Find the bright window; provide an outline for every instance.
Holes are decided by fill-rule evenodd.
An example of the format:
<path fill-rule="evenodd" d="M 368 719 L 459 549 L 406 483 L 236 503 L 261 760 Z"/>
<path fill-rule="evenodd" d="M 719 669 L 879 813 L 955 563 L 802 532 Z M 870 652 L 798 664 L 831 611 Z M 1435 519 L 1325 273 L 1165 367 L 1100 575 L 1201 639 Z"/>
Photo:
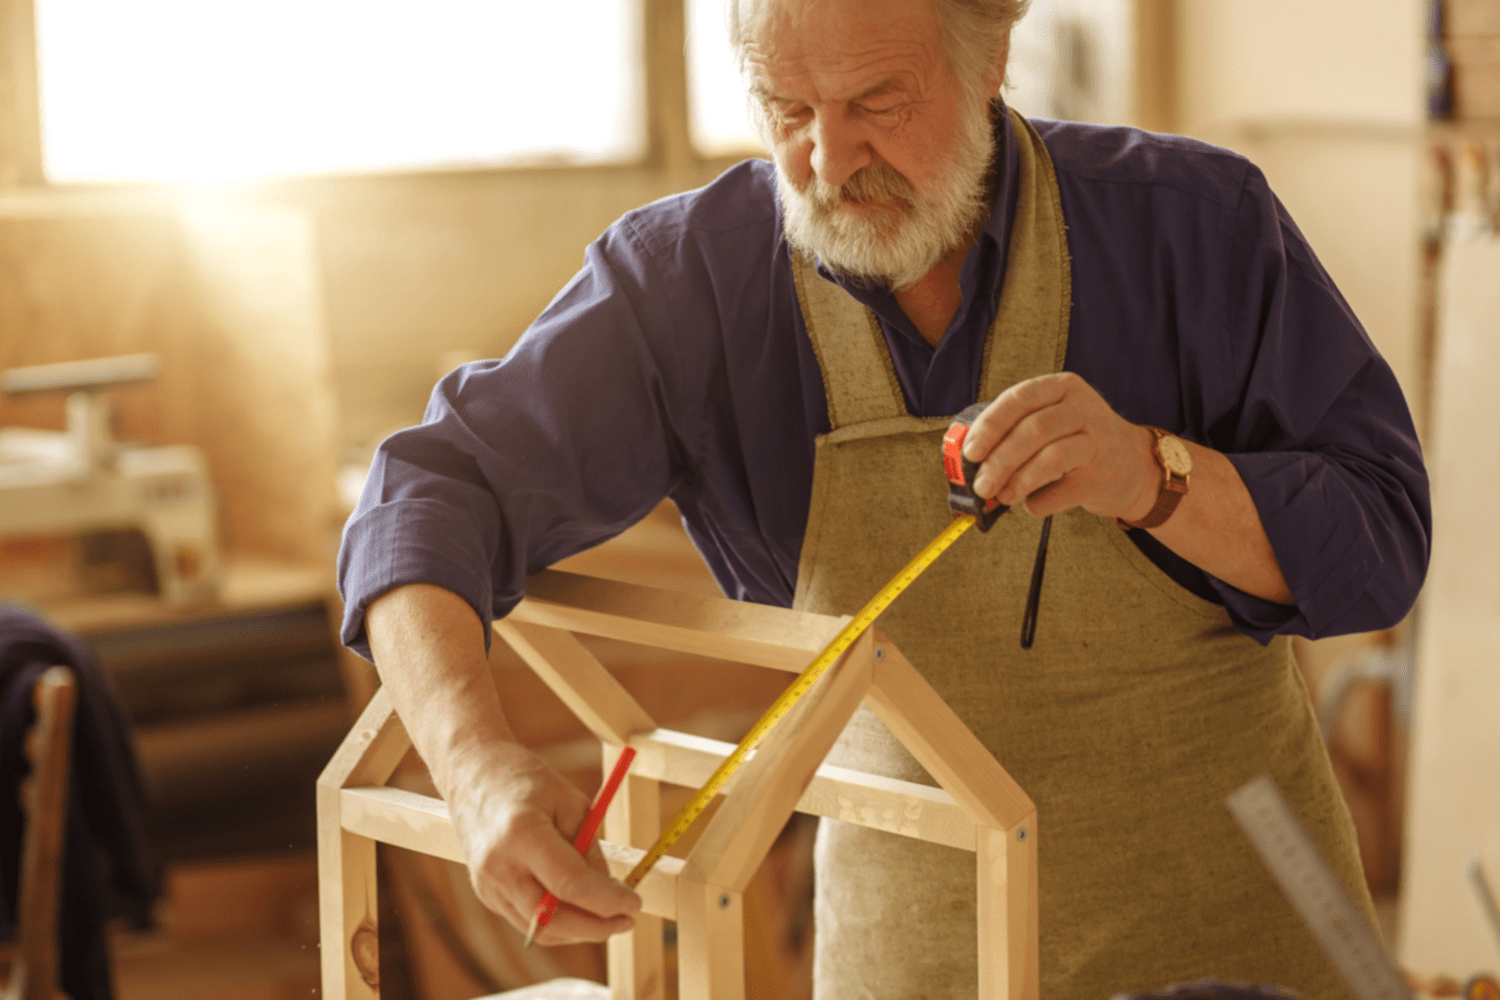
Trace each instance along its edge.
<path fill-rule="evenodd" d="M 51 181 L 228 181 L 292 175 L 630 160 L 643 155 L 645 142 L 640 0 L 571 0 L 567 4 L 502 0 L 36 0 L 44 154 Z"/>
<path fill-rule="evenodd" d="M 703 155 L 754 154 L 763 150 L 749 123 L 746 91 L 728 40 L 724 18 L 724 0 L 686 0 L 688 67 L 691 130 L 694 145 Z"/>

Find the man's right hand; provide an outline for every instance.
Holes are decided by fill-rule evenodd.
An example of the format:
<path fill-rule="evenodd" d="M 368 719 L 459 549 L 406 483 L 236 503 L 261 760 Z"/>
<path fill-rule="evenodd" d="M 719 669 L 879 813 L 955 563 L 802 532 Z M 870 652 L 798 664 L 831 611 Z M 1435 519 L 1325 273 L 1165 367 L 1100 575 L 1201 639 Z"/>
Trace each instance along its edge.
<path fill-rule="evenodd" d="M 546 891 L 552 891 L 563 904 L 535 940 L 544 945 L 603 938 L 630 929 L 641 902 L 634 892 L 609 878 L 600 848 L 594 845 L 585 859 L 571 844 L 588 811 L 590 800 L 515 740 L 502 711 L 485 653 L 482 624 L 466 601 L 450 591 L 424 583 L 393 588 L 369 604 L 365 624 L 378 671 L 398 713 L 447 804 L 479 899 L 523 933 Z"/>
<path fill-rule="evenodd" d="M 548 925 L 538 931 L 535 941 L 543 946 L 597 940 L 631 929 L 641 901 L 635 893 L 610 877 L 596 840 L 586 857 L 578 854 L 572 842 L 590 807 L 590 800 L 527 749 L 511 742 L 494 746 L 483 761 L 476 761 L 467 780 L 445 794 L 460 842 L 467 856 L 471 883 L 480 901 L 524 933 L 546 890 L 554 893 L 562 903 Z"/>

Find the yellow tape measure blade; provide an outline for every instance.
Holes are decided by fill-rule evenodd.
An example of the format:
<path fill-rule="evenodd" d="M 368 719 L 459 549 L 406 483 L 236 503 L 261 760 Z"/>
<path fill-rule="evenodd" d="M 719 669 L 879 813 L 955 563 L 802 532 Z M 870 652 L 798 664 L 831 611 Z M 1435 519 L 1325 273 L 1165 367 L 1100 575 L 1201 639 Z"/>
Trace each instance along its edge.
<path fill-rule="evenodd" d="M 653 845 L 625 878 L 624 884 L 636 888 L 654 865 L 692 825 L 756 746 L 895 599 L 976 521 L 971 515 L 960 515 L 925 547 L 872 598 L 839 632 L 777 699 L 708 780 L 679 812 Z"/>

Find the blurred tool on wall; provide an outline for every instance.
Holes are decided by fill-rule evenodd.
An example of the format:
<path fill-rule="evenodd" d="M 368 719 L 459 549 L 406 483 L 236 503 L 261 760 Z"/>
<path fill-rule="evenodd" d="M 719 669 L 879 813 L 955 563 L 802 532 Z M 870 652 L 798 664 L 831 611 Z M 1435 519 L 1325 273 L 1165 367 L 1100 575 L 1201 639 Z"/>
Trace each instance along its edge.
<path fill-rule="evenodd" d="M 153 379 L 159 370 L 157 355 L 138 354 L 10 369 L 0 377 L 0 385 L 7 394 L 67 392 L 67 430 L 59 431 L 14 427 L 0 428 L 0 536 L 77 534 L 82 537 L 81 560 L 85 574 L 100 565 L 128 561 L 128 532 L 140 532 L 150 549 L 139 576 L 167 602 L 178 606 L 215 596 L 220 584 L 220 565 L 214 492 L 203 453 L 193 446 L 151 446 L 114 440 L 111 430 L 111 406 L 107 391 L 113 386 Z"/>

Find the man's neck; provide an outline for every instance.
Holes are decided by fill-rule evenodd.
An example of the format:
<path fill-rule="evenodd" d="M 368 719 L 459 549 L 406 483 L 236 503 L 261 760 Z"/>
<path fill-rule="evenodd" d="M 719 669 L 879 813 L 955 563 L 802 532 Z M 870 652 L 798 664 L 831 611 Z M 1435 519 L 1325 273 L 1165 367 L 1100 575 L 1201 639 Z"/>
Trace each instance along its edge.
<path fill-rule="evenodd" d="M 948 252 L 926 275 L 914 284 L 893 293 L 897 303 L 927 342 L 935 348 L 962 304 L 962 292 L 959 280 L 968 251 L 974 244 L 976 235 Z"/>

